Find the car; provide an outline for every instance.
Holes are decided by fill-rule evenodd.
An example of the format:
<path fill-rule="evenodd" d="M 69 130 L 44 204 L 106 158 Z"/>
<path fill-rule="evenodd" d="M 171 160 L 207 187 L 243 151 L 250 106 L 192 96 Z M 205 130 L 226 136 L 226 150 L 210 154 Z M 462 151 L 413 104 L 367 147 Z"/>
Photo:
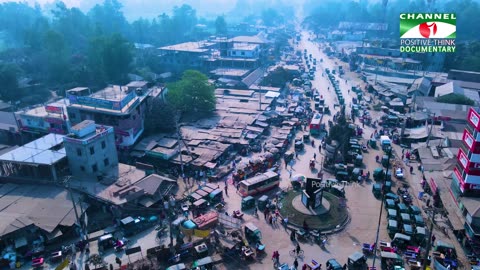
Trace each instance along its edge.
<path fill-rule="evenodd" d="M 333 259 L 329 259 L 326 263 L 327 269 L 334 270 L 343 270 L 343 268 L 340 264 L 336 259 L 332 258 Z"/>

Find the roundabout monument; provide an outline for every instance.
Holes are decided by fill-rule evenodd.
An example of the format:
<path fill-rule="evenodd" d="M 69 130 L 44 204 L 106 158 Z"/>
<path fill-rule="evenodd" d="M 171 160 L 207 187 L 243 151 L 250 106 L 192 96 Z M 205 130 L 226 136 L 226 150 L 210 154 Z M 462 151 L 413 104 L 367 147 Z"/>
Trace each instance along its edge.
<path fill-rule="evenodd" d="M 287 217 L 290 225 L 301 227 L 307 222 L 309 228 L 325 232 L 340 229 L 348 223 L 349 217 L 344 198 L 340 198 L 328 192 L 322 180 L 317 178 L 307 178 L 305 189 L 301 190 L 290 190 L 282 200 L 282 207 L 280 210 L 282 216 Z"/>

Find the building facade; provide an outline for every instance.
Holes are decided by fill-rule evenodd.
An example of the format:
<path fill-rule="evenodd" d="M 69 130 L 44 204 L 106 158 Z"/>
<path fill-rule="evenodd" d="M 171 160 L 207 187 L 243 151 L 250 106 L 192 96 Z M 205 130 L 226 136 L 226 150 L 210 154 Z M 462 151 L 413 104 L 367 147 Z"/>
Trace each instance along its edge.
<path fill-rule="evenodd" d="M 88 175 L 93 176 L 98 176 L 110 169 L 118 166 L 118 160 L 117 151 L 115 145 L 115 139 L 114 130 L 112 127 L 100 125 L 96 125 L 94 121 L 86 120 L 72 127 L 72 133 L 64 137 L 64 142 L 65 150 L 68 160 L 71 173 L 76 176 L 84 176 Z"/>
<path fill-rule="evenodd" d="M 480 196 L 480 115 L 478 109 L 470 108 L 467 117 L 467 122 L 463 137 L 463 143 L 458 152 L 457 157 L 458 164 L 454 169 L 452 185 L 452 191 L 457 197 L 464 196 Z"/>
<path fill-rule="evenodd" d="M 21 111 L 15 113 L 19 128 L 21 132 L 43 135 L 51 133 L 60 134 L 68 134 L 70 130 L 71 125 L 66 109 L 70 102 L 66 99 L 55 101 L 46 105 L 27 110 Z"/>
<path fill-rule="evenodd" d="M 67 91 L 67 96 L 71 104 L 67 107 L 68 114 L 73 124 L 79 123 L 85 120 L 92 120 L 98 124 L 112 126 L 115 133 L 115 142 L 119 149 L 127 149 L 135 143 L 144 130 L 144 122 L 145 114 L 149 97 L 152 97 L 151 93 L 155 89 L 149 89 L 146 82 L 132 82 L 125 86 L 113 85 L 97 92 L 86 96 L 76 92 Z"/>

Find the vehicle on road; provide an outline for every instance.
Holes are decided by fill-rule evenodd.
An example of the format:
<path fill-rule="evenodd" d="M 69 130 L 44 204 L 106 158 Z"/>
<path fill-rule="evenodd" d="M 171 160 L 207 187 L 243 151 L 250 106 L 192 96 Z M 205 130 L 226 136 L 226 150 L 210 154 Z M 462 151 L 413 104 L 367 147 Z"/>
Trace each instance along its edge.
<path fill-rule="evenodd" d="M 280 179 L 277 173 L 271 171 L 267 171 L 267 172 L 260 174 L 246 180 L 240 181 L 239 192 L 242 197 L 258 194 L 279 186 Z"/>

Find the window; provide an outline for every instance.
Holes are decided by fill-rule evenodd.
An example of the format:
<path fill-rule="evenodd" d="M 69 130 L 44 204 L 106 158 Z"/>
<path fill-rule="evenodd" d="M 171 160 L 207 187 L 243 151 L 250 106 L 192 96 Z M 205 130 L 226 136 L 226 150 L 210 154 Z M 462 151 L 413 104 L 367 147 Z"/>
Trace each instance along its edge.
<path fill-rule="evenodd" d="M 109 162 L 108 158 L 105 158 L 104 160 L 104 164 L 105 166 L 109 166 Z"/>
<path fill-rule="evenodd" d="M 241 54 L 243 57 L 245 54 L 245 52 L 242 51 Z"/>
<path fill-rule="evenodd" d="M 77 156 L 82 156 L 82 152 L 81 148 L 77 148 L 76 151 L 77 149 Z"/>
<path fill-rule="evenodd" d="M 97 164 L 93 164 L 95 165 L 92 165 L 92 170 L 93 172 L 97 172 L 98 171 L 98 167 Z"/>
<path fill-rule="evenodd" d="M 90 146 L 90 154 L 93 155 L 95 153 L 93 145 L 91 148 Z"/>
<path fill-rule="evenodd" d="M 103 141 L 101 143 L 101 148 L 104 149 L 106 148 L 106 143 L 107 142 Z"/>
<path fill-rule="evenodd" d="M 85 171 L 85 167 L 84 166 L 80 166 L 80 169 L 83 173 Z"/>

